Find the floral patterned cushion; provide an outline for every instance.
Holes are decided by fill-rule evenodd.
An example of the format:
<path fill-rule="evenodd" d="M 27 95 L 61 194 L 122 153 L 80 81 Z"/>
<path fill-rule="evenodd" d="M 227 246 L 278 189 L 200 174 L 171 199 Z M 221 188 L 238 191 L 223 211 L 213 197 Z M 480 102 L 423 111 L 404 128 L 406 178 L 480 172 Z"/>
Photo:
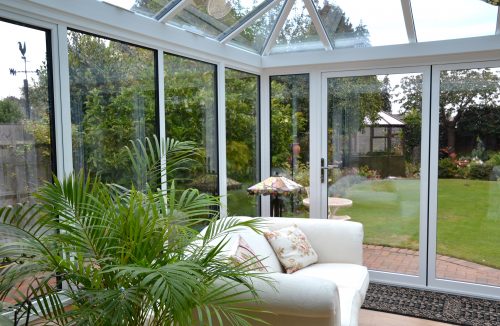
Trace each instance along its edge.
<path fill-rule="evenodd" d="M 229 257 L 233 262 L 237 265 L 245 264 L 249 270 L 257 272 L 268 272 L 268 271 L 261 261 L 256 255 L 255 253 L 245 240 L 238 234 L 238 239 L 232 253 Z"/>
<path fill-rule="evenodd" d="M 287 227 L 277 230 L 263 233 L 268 241 L 269 241 L 282 265 L 285 267 L 287 273 L 289 274 L 308 266 L 318 261 L 318 256 L 310 244 L 305 234 L 295 225 L 293 226 Z"/>

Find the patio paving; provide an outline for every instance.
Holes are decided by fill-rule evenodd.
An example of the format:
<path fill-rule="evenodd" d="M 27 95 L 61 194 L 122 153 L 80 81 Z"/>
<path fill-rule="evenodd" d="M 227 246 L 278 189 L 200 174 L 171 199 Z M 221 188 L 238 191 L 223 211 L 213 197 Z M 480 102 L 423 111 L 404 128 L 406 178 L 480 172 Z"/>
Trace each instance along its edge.
<path fill-rule="evenodd" d="M 418 251 L 407 249 L 364 244 L 364 263 L 369 269 L 399 273 L 414 275 L 418 275 Z M 437 255 L 437 278 L 455 280 L 496 286 L 500 286 L 500 269 L 497 269 L 471 262 L 447 256 Z"/>

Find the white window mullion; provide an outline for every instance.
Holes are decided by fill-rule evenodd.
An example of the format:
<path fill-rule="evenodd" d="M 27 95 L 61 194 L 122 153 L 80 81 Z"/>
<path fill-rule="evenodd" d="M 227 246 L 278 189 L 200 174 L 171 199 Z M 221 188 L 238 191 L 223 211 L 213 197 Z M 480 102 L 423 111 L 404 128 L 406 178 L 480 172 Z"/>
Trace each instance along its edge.
<path fill-rule="evenodd" d="M 227 169 L 226 146 L 226 123 L 225 78 L 225 64 L 220 62 L 217 66 L 217 95 L 218 137 L 218 156 L 219 178 L 219 194 L 221 198 L 221 206 L 220 213 L 222 217 L 227 216 Z"/>
<path fill-rule="evenodd" d="M 157 76 L 158 80 L 157 84 L 158 88 L 158 118 L 158 129 L 160 144 L 167 138 L 166 133 L 166 126 L 165 121 L 166 117 L 165 110 L 165 96 L 164 89 L 165 91 L 164 82 L 164 58 L 163 51 L 160 47 L 157 51 Z M 166 174 L 162 174 L 161 179 L 161 186 L 162 190 L 166 190 L 167 184 L 167 178 Z M 161 156 L 161 162 L 162 170 L 166 165 L 166 160 L 163 145 L 161 148 L 162 151 Z"/>
<path fill-rule="evenodd" d="M 309 185 L 310 183 L 309 198 L 310 202 L 309 213 L 309 218 L 326 218 L 326 208 L 323 210 L 321 206 L 322 202 L 321 198 L 321 172 L 319 168 L 321 164 L 322 152 L 322 141 L 313 141 L 316 140 L 322 140 L 322 135 L 324 128 L 321 122 L 326 120 L 322 118 L 323 111 L 326 111 L 326 105 L 322 104 L 322 77 L 320 71 L 310 72 L 309 79 L 309 90 L 310 94 L 309 101 L 309 127 L 310 133 L 309 146 L 310 150 L 309 157 L 309 172 L 310 176 Z"/>
<path fill-rule="evenodd" d="M 260 168 L 261 166 L 260 175 L 261 181 L 270 176 L 271 170 L 270 144 L 271 140 L 270 127 L 270 78 L 268 74 L 262 74 L 260 80 Z M 261 216 L 270 216 L 270 196 L 261 196 Z"/>
<path fill-rule="evenodd" d="M 52 31 L 53 76 L 54 88 L 54 105 L 55 129 L 56 149 L 57 171 L 58 178 L 62 178 L 73 172 L 71 113 L 70 90 L 67 27 L 64 25 L 58 25 L 56 29 Z"/>

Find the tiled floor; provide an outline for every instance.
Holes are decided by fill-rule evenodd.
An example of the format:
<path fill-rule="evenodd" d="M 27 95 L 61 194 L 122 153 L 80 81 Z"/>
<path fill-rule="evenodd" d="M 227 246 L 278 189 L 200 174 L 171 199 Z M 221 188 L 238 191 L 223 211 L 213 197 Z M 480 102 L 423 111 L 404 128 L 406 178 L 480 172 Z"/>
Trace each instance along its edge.
<path fill-rule="evenodd" d="M 414 275 L 418 275 L 418 252 L 413 250 L 380 246 L 376 245 L 364 245 L 364 264 L 369 268 L 374 270 L 387 271 Z M 499 286 L 500 284 L 500 269 L 493 268 L 447 256 L 437 255 L 437 277 L 439 278 Z"/>
<path fill-rule="evenodd" d="M 453 325 L 445 323 L 409 317 L 381 312 L 362 309 L 359 316 L 359 326 L 438 326 Z"/>

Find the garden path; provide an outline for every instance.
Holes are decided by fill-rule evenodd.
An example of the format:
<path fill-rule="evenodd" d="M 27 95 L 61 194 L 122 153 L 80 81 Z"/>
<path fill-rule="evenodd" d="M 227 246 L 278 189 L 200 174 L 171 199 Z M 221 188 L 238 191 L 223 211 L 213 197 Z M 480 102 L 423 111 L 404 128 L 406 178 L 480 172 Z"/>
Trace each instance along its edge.
<path fill-rule="evenodd" d="M 413 250 L 375 245 L 364 245 L 364 263 L 369 269 L 399 273 L 414 275 L 418 275 L 418 252 Z M 475 283 L 500 286 L 500 269 L 498 269 L 459 259 L 447 256 L 437 255 L 437 278 L 446 279 Z"/>

